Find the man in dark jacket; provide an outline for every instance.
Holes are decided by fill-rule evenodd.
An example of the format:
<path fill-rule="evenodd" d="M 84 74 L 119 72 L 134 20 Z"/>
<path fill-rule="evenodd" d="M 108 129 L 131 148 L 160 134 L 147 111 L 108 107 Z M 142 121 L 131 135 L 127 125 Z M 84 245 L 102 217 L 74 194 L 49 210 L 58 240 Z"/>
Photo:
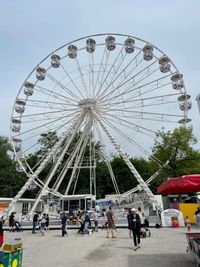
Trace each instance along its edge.
<path fill-rule="evenodd" d="M 64 238 L 65 234 L 67 236 L 68 235 L 67 230 L 67 216 L 65 212 L 63 212 L 61 220 L 62 228 L 62 235 Z"/>
<path fill-rule="evenodd" d="M 130 222 L 129 220 L 129 226 L 132 231 L 133 235 L 134 247 L 135 245 L 134 250 L 137 250 L 137 248 L 140 248 L 140 233 L 141 223 L 140 216 L 136 213 L 136 209 L 132 208 L 134 209 L 131 209 L 131 214 L 129 218 Z"/>

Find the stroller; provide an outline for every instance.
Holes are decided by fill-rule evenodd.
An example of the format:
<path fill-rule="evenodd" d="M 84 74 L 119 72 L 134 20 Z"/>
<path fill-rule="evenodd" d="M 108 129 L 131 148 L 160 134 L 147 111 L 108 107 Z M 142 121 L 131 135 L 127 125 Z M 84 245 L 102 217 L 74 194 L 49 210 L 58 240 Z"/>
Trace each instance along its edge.
<path fill-rule="evenodd" d="M 80 227 L 77 232 L 79 234 L 83 234 L 84 232 L 84 221 L 81 221 L 81 223 Z"/>
<path fill-rule="evenodd" d="M 145 218 L 144 222 L 144 226 L 143 224 L 140 230 L 140 234 L 142 238 L 150 237 L 151 235 L 151 233 L 149 229 L 149 223 L 148 219 Z"/>
<path fill-rule="evenodd" d="M 22 232 L 23 230 L 21 225 L 19 221 L 15 221 L 14 226 L 14 231 L 18 232 Z"/>

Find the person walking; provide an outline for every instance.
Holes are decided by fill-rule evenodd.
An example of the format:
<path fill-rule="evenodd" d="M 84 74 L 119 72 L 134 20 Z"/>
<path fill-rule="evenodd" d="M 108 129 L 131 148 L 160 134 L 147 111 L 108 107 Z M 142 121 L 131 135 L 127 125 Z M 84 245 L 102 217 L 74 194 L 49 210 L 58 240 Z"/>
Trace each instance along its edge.
<path fill-rule="evenodd" d="M 132 234 L 131 223 L 131 210 L 129 210 L 127 217 L 128 224 L 129 236 L 131 238 L 132 238 Z"/>
<path fill-rule="evenodd" d="M 67 236 L 68 235 L 67 230 L 67 216 L 65 212 L 63 212 L 61 220 L 62 228 L 62 237 Z"/>
<path fill-rule="evenodd" d="M 140 216 L 136 213 L 136 209 L 132 208 L 131 210 L 130 223 L 130 227 L 132 231 L 134 246 L 134 250 L 136 250 L 141 247 L 140 244 L 140 233 L 141 223 Z"/>
<path fill-rule="evenodd" d="M 94 226 L 93 230 L 94 232 L 98 232 L 98 213 L 96 209 L 94 209 L 93 218 L 94 222 Z"/>
<path fill-rule="evenodd" d="M 91 222 L 88 212 L 86 212 L 84 223 L 84 232 L 83 230 L 84 234 L 85 235 L 89 235 L 89 227 L 91 226 Z"/>
<path fill-rule="evenodd" d="M 36 227 L 38 223 L 38 221 L 39 215 L 36 213 L 34 213 L 33 219 L 32 230 L 32 234 L 35 234 Z"/>
<path fill-rule="evenodd" d="M 108 225 L 107 226 L 107 237 L 105 238 L 109 238 L 109 234 L 111 231 L 112 238 L 115 238 L 114 234 L 115 224 L 115 219 L 114 214 L 112 210 L 112 209 L 111 205 L 106 213 Z"/>

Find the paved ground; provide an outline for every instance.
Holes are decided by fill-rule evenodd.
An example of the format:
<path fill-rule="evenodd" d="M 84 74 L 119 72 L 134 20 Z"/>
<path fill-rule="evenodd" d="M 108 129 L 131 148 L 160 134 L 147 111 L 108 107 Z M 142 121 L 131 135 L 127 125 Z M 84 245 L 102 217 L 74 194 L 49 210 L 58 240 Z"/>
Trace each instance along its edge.
<path fill-rule="evenodd" d="M 190 253 L 186 253 L 186 245 L 185 230 L 184 228 L 176 229 L 167 228 L 159 229 L 151 228 L 151 236 L 142 240 L 142 247 L 136 251 L 133 250 L 133 244 L 132 240 L 128 238 L 128 229 L 118 229 L 117 239 L 105 239 L 106 231 L 102 230 L 87 237 L 77 234 L 75 230 L 69 230 L 69 234 L 68 237 L 61 237 L 61 231 L 53 230 L 47 233 L 42 237 L 39 233 L 32 235 L 28 230 L 21 233 L 9 233 L 7 239 L 21 236 L 24 248 L 23 267 L 42 267 L 46 266 L 51 267 L 65 267 L 72 266 L 89 267 L 93 266 L 98 267 L 104 266 L 115 267 L 147 267 L 145 266 L 152 267 L 191 267 L 195 266 L 193 259 Z"/>

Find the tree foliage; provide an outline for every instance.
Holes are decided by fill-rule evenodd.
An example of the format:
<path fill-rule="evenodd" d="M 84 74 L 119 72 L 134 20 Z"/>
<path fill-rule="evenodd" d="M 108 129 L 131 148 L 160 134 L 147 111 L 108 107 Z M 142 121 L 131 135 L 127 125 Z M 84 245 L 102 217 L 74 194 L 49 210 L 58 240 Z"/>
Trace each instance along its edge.
<path fill-rule="evenodd" d="M 170 132 L 159 131 L 152 150 L 152 155 L 149 159 L 137 158 L 130 158 L 130 160 L 138 171 L 144 180 L 146 180 L 158 170 L 158 164 L 153 158 L 157 158 L 162 164 L 169 160 L 167 167 L 163 169 L 156 179 L 152 182 L 150 188 L 155 193 L 158 186 L 169 177 L 172 177 L 196 173 L 200 173 L 200 152 L 192 147 L 197 141 L 193 134 L 183 128 L 180 128 Z M 27 179 L 24 174 L 16 171 L 14 160 L 10 156 L 9 150 L 10 146 L 8 140 L 8 138 L 0 136 L 0 197 L 13 197 L 20 189 Z M 95 152 L 97 160 L 96 176 L 97 194 L 97 198 L 103 198 L 105 194 L 111 194 L 115 193 L 111 178 L 105 161 L 102 155 L 101 146 L 98 142 L 95 146 Z M 110 161 L 120 192 L 122 193 L 129 190 L 137 185 L 137 182 L 133 175 L 123 160 L 120 156 L 113 156 Z M 51 132 L 41 135 L 38 141 L 40 145 L 40 149 L 33 154 L 29 155 L 28 160 L 29 165 L 32 167 L 39 161 L 58 140 L 56 132 Z M 89 182 L 90 176 L 89 169 L 81 169 L 80 175 L 77 183 L 76 194 L 84 194 L 89 193 Z M 40 174 L 39 178 L 44 182 L 53 165 L 55 159 L 53 159 Z M 70 156 L 77 141 L 79 140 L 81 133 L 77 133 L 69 149 L 68 154 L 65 155 L 65 161 Z M 72 171 L 70 169 L 60 187 L 61 192 L 64 193 Z M 92 136 L 91 136 L 86 146 L 85 157 L 89 157 L 90 146 L 94 145 Z M 37 190 L 29 192 L 26 192 L 25 197 L 35 197 Z M 57 171 L 53 180 L 50 186 L 52 186 L 61 171 L 61 165 Z"/>

